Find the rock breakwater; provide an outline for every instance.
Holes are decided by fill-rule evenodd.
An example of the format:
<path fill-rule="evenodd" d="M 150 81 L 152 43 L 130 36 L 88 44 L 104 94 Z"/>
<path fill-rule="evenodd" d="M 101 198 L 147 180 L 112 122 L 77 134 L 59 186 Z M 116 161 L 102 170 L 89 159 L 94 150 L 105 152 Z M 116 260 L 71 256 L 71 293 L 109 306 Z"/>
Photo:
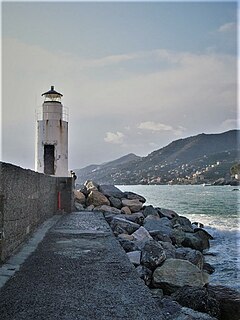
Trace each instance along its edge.
<path fill-rule="evenodd" d="M 204 255 L 209 248 L 212 237 L 204 228 L 201 223 L 192 222 L 188 219 L 169 209 L 150 206 L 145 206 L 146 199 L 140 195 L 130 192 L 123 192 L 114 186 L 110 185 L 99 185 L 93 181 L 86 181 L 82 188 L 74 191 L 75 195 L 75 205 L 77 210 L 96 211 L 102 211 L 114 234 L 125 251 L 129 259 L 136 268 L 136 272 L 149 288 L 160 305 L 169 315 L 168 319 L 206 319 L 235 320 L 240 319 L 240 298 L 238 292 L 224 287 L 209 285 L 209 274 L 215 271 L 212 266 L 206 263 Z"/>

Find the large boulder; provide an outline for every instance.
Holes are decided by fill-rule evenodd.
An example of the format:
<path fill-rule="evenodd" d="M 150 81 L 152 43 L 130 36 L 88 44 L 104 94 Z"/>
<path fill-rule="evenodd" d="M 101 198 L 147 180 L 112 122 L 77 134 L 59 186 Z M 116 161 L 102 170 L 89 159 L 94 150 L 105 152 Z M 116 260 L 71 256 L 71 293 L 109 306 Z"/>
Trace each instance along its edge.
<path fill-rule="evenodd" d="M 166 259 L 175 258 L 176 254 L 176 250 L 175 246 L 173 246 L 170 242 L 158 241 L 160 243 L 164 250 L 166 255 Z"/>
<path fill-rule="evenodd" d="M 175 211 L 169 209 L 161 208 L 155 208 L 157 209 L 160 216 L 161 217 L 166 217 L 170 219 L 172 219 L 179 216 L 178 215 Z"/>
<path fill-rule="evenodd" d="M 146 199 L 142 196 L 132 192 L 124 192 L 124 197 L 130 200 L 138 200 L 143 203 L 147 202 L 146 201 Z"/>
<path fill-rule="evenodd" d="M 188 233 L 188 231 L 185 235 L 184 240 L 181 242 L 182 246 L 191 248 L 197 250 L 201 251 L 201 252 L 209 246 L 209 241 L 208 241 L 206 246 L 206 243 L 204 244 L 203 240 L 198 236 L 194 233 Z"/>
<path fill-rule="evenodd" d="M 145 206 L 143 212 L 144 217 L 147 217 L 149 215 L 153 215 L 159 217 L 159 215 L 157 209 L 156 209 L 151 205 L 147 206 Z"/>
<path fill-rule="evenodd" d="M 174 228 L 176 229 L 173 229 L 172 234 L 170 235 L 172 243 L 177 246 L 181 246 L 183 241 L 184 241 L 186 235 L 185 232 L 178 228 Z"/>
<path fill-rule="evenodd" d="M 144 221 L 144 217 L 142 213 L 141 212 L 137 212 L 137 213 L 128 214 L 124 214 L 124 218 L 130 221 L 137 223 L 137 224 L 142 225 Z"/>
<path fill-rule="evenodd" d="M 153 239 L 149 233 L 145 228 L 141 226 L 140 228 L 133 233 L 132 232 L 132 236 L 135 238 L 133 239 L 139 242 L 143 242 L 142 243 L 150 239 L 152 240 Z"/>
<path fill-rule="evenodd" d="M 216 320 L 215 316 L 214 318 L 207 314 L 195 311 L 189 308 L 183 307 L 177 302 L 175 301 L 170 297 L 165 296 L 161 299 L 159 304 L 163 314 L 165 315 L 165 319 L 168 320 Z"/>
<path fill-rule="evenodd" d="M 136 266 L 139 266 L 140 265 L 141 255 L 141 251 L 137 250 L 136 251 L 132 251 L 127 253 L 127 255 L 131 263 L 132 263 Z"/>
<path fill-rule="evenodd" d="M 176 248 L 175 255 L 176 259 L 188 260 L 189 261 L 193 264 L 197 266 L 198 268 L 202 270 L 203 268 L 204 261 L 204 257 L 202 253 L 200 251 L 189 248 L 179 247 L 181 248 Z"/>
<path fill-rule="evenodd" d="M 142 251 L 141 264 L 145 266 L 151 270 L 153 270 L 160 265 L 161 265 L 166 258 L 166 256 L 165 252 L 163 248 L 157 241 L 153 240 L 149 239 L 151 240 L 147 240 L 144 244 L 141 251 Z"/>
<path fill-rule="evenodd" d="M 119 236 L 125 235 L 129 235 L 127 234 L 123 234 L 123 233 L 118 235 L 118 239 L 120 244 L 125 251 L 126 252 L 130 252 L 134 251 L 139 250 L 138 245 L 137 247 L 136 242 L 126 238 L 121 237 Z"/>
<path fill-rule="evenodd" d="M 121 200 L 115 197 L 112 196 L 108 198 L 112 207 L 114 207 L 118 209 L 121 209 L 122 207 L 122 205 Z"/>
<path fill-rule="evenodd" d="M 108 205 L 101 205 L 96 207 L 95 206 L 94 211 L 100 211 L 104 213 L 109 213 L 114 215 L 118 215 L 121 214 L 121 210 L 110 206 Z"/>
<path fill-rule="evenodd" d="M 132 199 L 134 200 L 124 199 L 126 198 L 122 199 L 122 205 L 125 206 L 129 207 L 129 208 L 133 213 L 135 212 L 139 212 L 141 210 L 142 206 L 142 202 L 141 202 L 137 199 Z"/>
<path fill-rule="evenodd" d="M 74 197 L 75 201 L 83 205 L 85 205 L 86 199 L 85 194 L 78 190 L 74 190 Z"/>
<path fill-rule="evenodd" d="M 210 294 L 214 294 L 219 302 L 220 304 L 220 309 L 221 315 L 219 319 L 222 320 L 239 320 L 240 318 L 240 293 L 234 290 L 227 287 L 222 286 L 218 286 L 208 285 L 207 288 Z"/>
<path fill-rule="evenodd" d="M 172 224 L 174 228 L 178 227 L 179 228 L 183 231 L 186 232 L 194 232 L 194 229 L 190 220 L 187 218 L 183 216 L 177 216 L 179 217 L 175 217 L 172 221 Z"/>
<path fill-rule="evenodd" d="M 203 247 L 203 251 L 205 249 L 209 249 L 210 246 L 209 241 L 209 240 L 213 240 L 212 234 L 211 236 L 206 230 L 205 230 L 201 228 L 195 228 L 194 231 L 195 236 L 196 236 L 202 240 Z"/>
<path fill-rule="evenodd" d="M 176 259 L 167 259 L 161 266 L 157 267 L 153 274 L 153 282 L 155 287 L 162 288 L 166 294 L 170 294 L 174 292 L 181 287 L 186 285 L 193 286 L 198 286 L 202 287 L 208 282 L 208 278 L 207 274 L 202 271 L 196 266 L 186 260 Z"/>
<path fill-rule="evenodd" d="M 154 232 L 159 231 L 157 232 L 163 235 L 167 235 L 169 237 L 171 237 L 173 230 L 171 225 L 171 221 L 167 218 L 160 218 L 156 216 L 152 215 L 148 215 L 145 219 L 143 224 L 144 228 L 150 232 Z"/>
<path fill-rule="evenodd" d="M 219 301 L 217 301 L 215 294 L 209 294 L 208 290 L 206 288 L 202 287 L 196 287 L 184 286 L 171 295 L 176 301 L 182 305 L 182 306 L 187 307 L 200 312 L 206 313 L 214 317 L 215 317 L 219 318 L 220 314 L 220 306 Z"/>
<path fill-rule="evenodd" d="M 139 229 L 140 226 L 137 224 L 122 218 L 118 217 L 114 217 L 111 222 L 110 225 L 115 235 L 118 235 L 122 233 L 132 234 L 133 233 L 138 229 Z"/>
<path fill-rule="evenodd" d="M 116 198 L 121 199 L 125 197 L 124 193 L 119 189 L 113 185 L 102 185 L 100 186 L 99 187 L 99 191 L 104 194 L 104 195 L 108 197 L 112 197 Z"/>
<path fill-rule="evenodd" d="M 90 191 L 90 192 L 87 198 L 86 202 L 88 206 L 90 205 L 94 205 L 95 207 L 99 206 L 106 205 L 110 206 L 110 202 L 109 201 L 101 192 L 97 191 L 93 190 L 95 191 Z"/>

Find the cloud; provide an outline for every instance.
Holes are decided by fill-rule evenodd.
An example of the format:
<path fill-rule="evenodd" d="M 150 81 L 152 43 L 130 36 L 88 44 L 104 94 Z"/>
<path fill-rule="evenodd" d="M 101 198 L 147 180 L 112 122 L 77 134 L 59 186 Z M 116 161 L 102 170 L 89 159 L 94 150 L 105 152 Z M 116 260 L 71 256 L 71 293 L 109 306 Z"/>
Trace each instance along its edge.
<path fill-rule="evenodd" d="M 104 139 L 105 142 L 115 144 L 122 144 L 123 142 L 124 134 L 121 132 L 117 131 L 116 133 L 111 132 L 107 132 L 106 135 L 106 137 Z"/>
<path fill-rule="evenodd" d="M 178 128 L 173 128 L 172 126 L 161 123 L 157 123 L 152 121 L 144 121 L 146 122 L 141 122 L 138 126 L 139 129 L 154 131 L 169 131 L 175 134 L 176 135 L 181 135 L 183 131 L 187 130 L 184 127 L 180 126 L 176 127 Z"/>
<path fill-rule="evenodd" d="M 140 129 L 144 129 L 154 131 L 171 131 L 174 129 L 171 126 L 160 123 L 158 123 L 151 121 L 145 121 L 147 122 L 143 122 L 138 125 L 139 130 Z"/>
<path fill-rule="evenodd" d="M 228 22 L 230 23 L 226 23 L 220 26 L 218 30 L 218 32 L 222 33 L 234 31 L 236 30 L 236 23 L 234 22 Z"/>

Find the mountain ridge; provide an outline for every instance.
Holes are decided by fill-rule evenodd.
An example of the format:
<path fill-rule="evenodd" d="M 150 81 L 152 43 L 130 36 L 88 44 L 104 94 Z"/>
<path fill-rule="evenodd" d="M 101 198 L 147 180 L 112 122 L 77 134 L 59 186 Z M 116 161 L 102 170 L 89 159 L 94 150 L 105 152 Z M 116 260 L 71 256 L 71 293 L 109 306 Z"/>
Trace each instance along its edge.
<path fill-rule="evenodd" d="M 237 162 L 240 148 L 239 143 L 239 130 L 230 130 L 222 133 L 212 134 L 207 134 L 203 133 L 185 138 L 175 140 L 162 148 L 155 150 L 144 157 L 139 157 L 132 153 L 112 161 L 99 165 L 91 165 L 84 168 L 75 170 L 78 177 L 78 182 L 81 183 L 88 179 L 92 179 L 99 183 L 116 184 L 140 184 L 145 183 L 149 184 L 154 183 L 164 184 L 172 181 L 176 183 L 194 182 L 188 177 L 192 177 L 197 172 L 205 173 L 209 165 L 214 166 L 215 164 L 208 161 L 209 158 L 213 162 L 218 163 L 218 169 L 223 167 L 227 169 L 224 174 L 222 169 L 220 170 L 221 174 L 227 176 L 228 165 L 231 166 Z M 220 178 L 219 174 L 215 173 L 215 178 Z"/>

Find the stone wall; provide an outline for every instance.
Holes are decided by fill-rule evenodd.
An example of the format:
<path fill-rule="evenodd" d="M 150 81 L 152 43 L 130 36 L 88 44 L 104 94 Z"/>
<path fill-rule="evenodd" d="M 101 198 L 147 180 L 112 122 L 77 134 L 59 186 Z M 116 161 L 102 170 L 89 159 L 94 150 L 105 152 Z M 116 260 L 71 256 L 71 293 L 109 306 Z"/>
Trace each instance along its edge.
<path fill-rule="evenodd" d="M 37 226 L 50 217 L 54 215 L 58 208 L 58 192 L 61 192 L 62 203 L 61 207 L 62 211 L 71 212 L 72 208 L 72 178 L 57 178 L 34 172 L 34 171 L 23 169 L 14 165 L 0 162 L 0 240 L 0 253 L 1 261 L 6 260 L 17 247 L 34 231 Z"/>

